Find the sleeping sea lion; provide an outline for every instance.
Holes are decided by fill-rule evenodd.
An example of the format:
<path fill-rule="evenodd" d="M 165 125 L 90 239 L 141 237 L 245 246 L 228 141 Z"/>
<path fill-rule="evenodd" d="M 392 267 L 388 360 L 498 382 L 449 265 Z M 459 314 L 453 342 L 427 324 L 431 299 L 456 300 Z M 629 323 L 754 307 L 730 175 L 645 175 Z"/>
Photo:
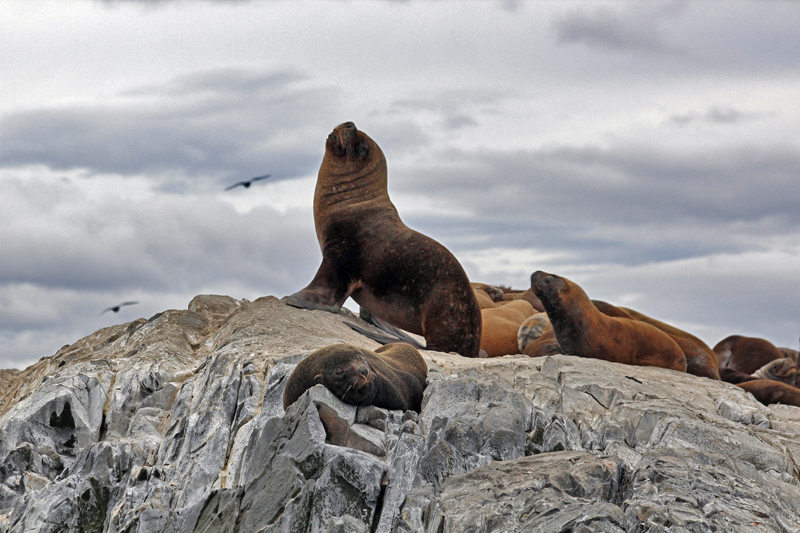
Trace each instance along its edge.
<path fill-rule="evenodd" d="M 485 351 L 489 357 L 496 357 L 520 353 L 517 338 L 519 327 L 527 318 L 536 312 L 528 301 L 521 300 L 507 301 L 495 308 L 486 308 L 481 310 L 482 320 L 481 349 Z"/>
<path fill-rule="evenodd" d="M 598 310 L 580 286 L 565 278 L 537 270 L 531 277 L 531 288 L 543 304 L 553 327 L 557 341 L 564 354 L 595 358 L 621 363 L 648 366 L 656 366 L 686 372 L 686 357 L 678 344 L 664 332 L 649 324 L 636 320 L 607 316 Z"/>
<path fill-rule="evenodd" d="M 789 358 L 782 358 L 771 361 L 754 372 L 752 375 L 759 379 L 767 379 L 786 383 L 792 385 L 796 385 L 797 370 L 795 361 Z"/>
<path fill-rule="evenodd" d="M 297 365 L 287 380 L 283 395 L 284 409 L 293 404 L 307 389 L 321 383 L 343 402 L 360 406 L 373 405 L 387 409 L 412 410 L 419 412 L 427 377 L 427 364 L 415 348 L 405 343 L 386 344 L 373 351 L 346 344 L 338 344 L 325 347 L 310 354 Z"/>
<path fill-rule="evenodd" d="M 405 226 L 388 196 L 386 159 L 378 145 L 350 121 L 334 129 L 327 139 L 325 154 L 319 171 L 314 198 L 314 216 L 316 232 L 322 252 L 322 262 L 314 278 L 308 286 L 288 297 L 287 304 L 297 307 L 337 312 L 349 296 L 376 317 L 402 329 L 425 337 L 427 349 L 460 354 L 469 357 L 478 357 L 481 331 L 480 310 L 465 272 L 454 256 L 440 243 Z"/>
<path fill-rule="evenodd" d="M 778 404 L 800 406 L 800 388 L 777 381 L 762 379 L 755 380 L 738 383 L 736 385 L 751 393 L 758 401 L 765 405 Z"/>
<path fill-rule="evenodd" d="M 732 335 L 719 342 L 713 349 L 718 359 L 720 367 L 727 367 L 747 374 L 751 374 L 773 360 L 783 358 L 784 354 L 768 341 L 761 338 Z"/>

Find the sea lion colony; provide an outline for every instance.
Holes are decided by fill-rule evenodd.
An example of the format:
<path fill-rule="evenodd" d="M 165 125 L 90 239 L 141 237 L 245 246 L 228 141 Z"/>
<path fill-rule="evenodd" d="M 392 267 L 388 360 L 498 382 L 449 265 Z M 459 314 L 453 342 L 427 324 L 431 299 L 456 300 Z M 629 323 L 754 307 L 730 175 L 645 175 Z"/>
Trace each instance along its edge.
<path fill-rule="evenodd" d="M 736 383 L 764 403 L 781 402 L 800 406 L 800 375 L 797 371 L 798 352 L 787 348 L 779 349 L 766 340 L 732 335 L 711 348 L 694 335 L 637 311 L 590 298 L 577 283 L 557 275 L 538 271 L 531 274 L 531 287 L 521 290 L 469 281 L 459 262 L 444 246 L 404 225 L 387 194 L 387 160 L 377 144 L 350 121 L 335 128 L 328 138 L 314 194 L 314 222 L 323 258 L 315 277 L 308 286 L 285 299 L 290 306 L 337 312 L 349 296 L 362 307 L 363 315 L 375 317 L 380 322 L 423 336 L 428 350 L 454 352 L 466 357 L 496 357 L 521 353 L 534 357 L 559 353 L 637 365 L 651 365 Z M 287 407 L 308 388 L 320 382 L 345 402 L 361 405 L 372 404 L 385 408 L 418 410 L 425 384 L 426 366 L 417 349 L 407 344 L 388 344 L 373 352 L 341 344 L 319 350 L 300 363 L 287 382 L 284 403 Z M 375 338 L 385 344 L 386 337 Z"/>

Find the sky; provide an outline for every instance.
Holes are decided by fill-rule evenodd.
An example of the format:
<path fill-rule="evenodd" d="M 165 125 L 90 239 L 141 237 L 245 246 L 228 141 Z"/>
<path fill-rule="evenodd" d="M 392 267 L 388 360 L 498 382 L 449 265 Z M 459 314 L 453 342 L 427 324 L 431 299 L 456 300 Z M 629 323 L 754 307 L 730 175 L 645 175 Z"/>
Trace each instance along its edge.
<path fill-rule="evenodd" d="M 0 200 L 0 368 L 23 368 L 101 328 L 186 307 L 197 294 L 225 294 L 240 299 L 290 295 L 310 282 L 322 258 L 313 225 L 312 194 L 328 133 L 341 122 L 352 121 L 380 145 L 389 163 L 389 195 L 407 225 L 437 240 L 453 252 L 473 281 L 527 289 L 532 271 L 543 270 L 570 278 L 594 298 L 633 308 L 691 332 L 712 346 L 731 334 L 762 337 L 797 350 L 800 323 L 800 2 L 655 2 L 485 1 L 75 0 L 0 0 Z M 225 186 L 265 173 L 271 178 L 225 192 Z M 101 311 L 124 301 L 139 301 L 114 313 Z"/>

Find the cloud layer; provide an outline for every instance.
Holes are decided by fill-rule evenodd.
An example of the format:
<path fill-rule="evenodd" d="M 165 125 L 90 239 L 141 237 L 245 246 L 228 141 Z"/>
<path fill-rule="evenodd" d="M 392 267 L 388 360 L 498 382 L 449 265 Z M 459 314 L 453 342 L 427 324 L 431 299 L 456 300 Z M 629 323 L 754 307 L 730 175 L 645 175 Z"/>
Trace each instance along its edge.
<path fill-rule="evenodd" d="M 800 7 L 792 3 L 621 2 L 583 3 L 471 2 L 465 10 L 447 2 L 110 2 L 7 2 L 18 24 L 0 37 L 10 90 L 0 105 L 0 189 L 5 207 L 0 213 L 0 366 L 24 366 L 103 326 L 184 306 L 197 293 L 218 292 L 241 298 L 290 294 L 309 282 L 321 259 L 310 213 L 314 182 L 328 132 L 337 124 L 351 119 L 379 143 L 388 159 L 390 194 L 407 224 L 439 240 L 454 252 L 474 280 L 524 287 L 534 269 L 555 271 L 581 284 L 591 296 L 626 305 L 687 328 L 712 345 L 728 334 L 756 335 L 796 348 L 800 324 L 800 237 L 796 178 L 800 173 L 798 73 L 800 69 Z M 225 185 L 267 172 L 273 178 L 225 193 Z M 142 303 L 99 316 L 100 310 L 128 299 Z"/>

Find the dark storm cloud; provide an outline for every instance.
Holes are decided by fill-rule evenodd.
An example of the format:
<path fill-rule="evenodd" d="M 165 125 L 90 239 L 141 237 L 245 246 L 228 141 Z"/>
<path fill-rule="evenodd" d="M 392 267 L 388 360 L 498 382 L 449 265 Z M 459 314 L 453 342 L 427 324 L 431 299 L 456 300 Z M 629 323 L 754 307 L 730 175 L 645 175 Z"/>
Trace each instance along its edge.
<path fill-rule="evenodd" d="M 318 121 L 327 114 L 322 102 L 329 103 L 337 98 L 337 90 L 305 87 L 303 76 L 293 71 L 257 72 L 229 68 L 196 73 L 179 77 L 164 84 L 139 88 L 126 92 L 123 103 L 89 106 L 51 107 L 20 112 L 0 117 L 0 165 L 44 164 L 55 169 L 85 168 L 95 172 L 130 174 L 172 171 L 189 175 L 197 174 L 239 176 L 269 172 L 278 178 L 306 175 L 314 170 L 320 158 L 316 144 L 291 142 L 313 130 L 313 140 L 323 134 L 316 130 Z"/>

